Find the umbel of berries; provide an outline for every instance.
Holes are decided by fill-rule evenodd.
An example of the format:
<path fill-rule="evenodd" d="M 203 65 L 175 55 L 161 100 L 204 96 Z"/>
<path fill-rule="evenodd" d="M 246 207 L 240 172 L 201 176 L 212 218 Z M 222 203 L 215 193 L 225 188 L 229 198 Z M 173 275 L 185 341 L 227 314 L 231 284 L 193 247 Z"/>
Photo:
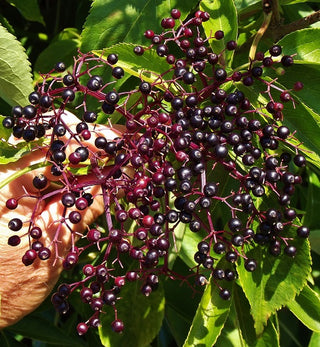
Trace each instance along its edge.
<path fill-rule="evenodd" d="M 211 18 L 207 12 L 199 11 L 182 22 L 180 10 L 175 9 L 160 23 L 163 31 L 157 34 L 150 29 L 144 35 L 150 42 L 148 47 L 137 46 L 132 48 L 139 61 L 152 50 L 166 67 L 161 75 L 148 71 L 141 73 L 132 89 L 116 88 L 118 81 L 128 77 L 116 53 L 106 55 L 102 52 L 80 54 L 74 59 L 74 68 L 67 73 L 61 61 L 29 97 L 30 105 L 24 107 L 14 106 L 11 115 L 2 120 L 4 127 L 11 129 L 13 138 L 40 146 L 40 161 L 47 170 L 32 178 L 32 189 L 7 198 L 6 209 L 13 212 L 27 199 L 34 199 L 35 204 L 29 215 L 15 216 L 8 221 L 10 235 L 7 244 L 17 250 L 21 241 L 28 240 L 28 248 L 21 258 L 26 268 L 33 268 L 46 261 L 61 262 L 64 270 L 82 272 L 75 282 L 61 284 L 51 298 L 52 303 L 60 314 L 66 314 L 70 308 L 69 297 L 77 294 L 91 314 L 76 326 L 80 336 L 101 325 L 101 317 L 106 310 L 112 313 L 111 329 L 118 334 L 125 329 L 126 317 L 121 317 L 118 304 L 127 285 L 137 282 L 142 296 L 151 297 L 164 277 L 185 282 L 197 291 L 208 284 L 210 277 L 221 300 L 231 300 L 231 282 L 238 280 L 237 265 L 249 273 L 261 270 L 259 260 L 251 256 L 251 252 L 259 248 L 272 262 L 277 256 L 292 261 L 299 251 L 299 242 L 308 237 L 309 228 L 299 225 L 298 214 L 291 202 L 297 186 L 302 183 L 302 174 L 306 161 L 291 130 L 281 122 L 294 99 L 289 92 L 263 76 L 272 68 L 290 68 L 294 58 L 283 55 L 281 46 L 273 45 L 267 54 L 254 59 L 246 69 L 230 71 L 224 65 L 224 53 L 238 49 L 235 40 L 228 41 L 221 52 L 213 52 L 200 26 Z M 190 235 L 198 234 L 197 246 L 192 252 L 193 264 L 188 275 L 177 274 L 172 270 L 171 254 L 179 249 L 179 233 L 182 228 Z M 46 224 L 41 224 L 36 217 L 39 205 L 54 200 L 56 216 Z M 244 91 L 258 84 L 268 102 L 257 107 Z M 74 101 L 80 117 L 72 124 L 67 110 Z M 61 254 L 62 230 L 66 231 L 69 237 L 65 252 Z M 224 38 L 223 30 L 213 30 L 211 39 L 219 41 Z M 98 214 L 104 214 L 103 225 L 91 224 Z M 98 74 L 101 65 L 110 73 L 107 80 Z M 53 230 L 51 243 L 44 236 L 48 229 Z M 89 98 L 97 101 L 97 109 L 91 109 Z M 107 119 L 112 126 L 97 123 L 101 119 Z M 302 89 L 302 84 L 298 81 L 295 90 Z"/>

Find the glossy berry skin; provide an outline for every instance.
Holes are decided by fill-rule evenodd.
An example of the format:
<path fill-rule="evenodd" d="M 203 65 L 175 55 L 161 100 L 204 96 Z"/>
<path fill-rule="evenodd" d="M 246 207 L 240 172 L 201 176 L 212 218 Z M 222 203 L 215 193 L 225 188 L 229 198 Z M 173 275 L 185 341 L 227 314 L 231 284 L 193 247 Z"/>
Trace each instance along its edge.
<path fill-rule="evenodd" d="M 23 224 L 20 218 L 15 218 L 11 219 L 8 223 L 8 226 L 10 230 L 14 231 L 18 231 L 22 228 Z"/>
<path fill-rule="evenodd" d="M 306 165 L 306 160 L 304 156 L 302 155 L 296 155 L 293 160 L 296 166 L 301 167 L 307 166 Z"/>
<path fill-rule="evenodd" d="M 73 85 L 75 81 L 73 75 L 69 74 L 67 74 L 63 77 L 63 81 L 64 85 L 69 86 Z"/>
<path fill-rule="evenodd" d="M 145 94 L 149 94 L 151 91 L 151 87 L 150 83 L 146 82 L 141 82 L 140 86 L 139 84 L 139 89 L 141 93 Z"/>
<path fill-rule="evenodd" d="M 284 252 L 289 256 L 291 257 L 295 257 L 297 251 L 296 247 L 292 245 L 289 245 L 284 248 Z"/>
<path fill-rule="evenodd" d="M 134 51 L 135 54 L 139 56 L 143 55 L 144 51 L 144 50 L 142 46 L 135 46 L 133 51 Z"/>
<path fill-rule="evenodd" d="M 256 270 L 257 266 L 257 264 L 255 260 L 253 259 L 247 259 L 245 262 L 245 268 L 248 272 L 252 272 Z"/>
<path fill-rule="evenodd" d="M 35 177 L 34 176 L 33 182 L 33 186 L 38 189 L 40 190 L 46 187 L 48 183 L 48 181 L 46 177 L 47 176 L 45 176 L 41 174 L 42 175 L 39 175 Z"/>
<path fill-rule="evenodd" d="M 117 67 L 113 68 L 112 72 L 112 76 L 116 78 L 117 79 L 121 79 L 124 75 L 124 70 L 120 67 Z"/>
<path fill-rule="evenodd" d="M 8 129 L 13 128 L 14 124 L 14 119 L 11 117 L 5 117 L 2 122 L 2 125 L 6 128 Z"/>
<path fill-rule="evenodd" d="M 87 83 L 87 88 L 92 91 L 96 91 L 100 89 L 101 88 L 103 84 L 102 80 L 100 76 L 92 76 Z"/>
<path fill-rule="evenodd" d="M 215 70 L 215 77 L 217 81 L 221 82 L 225 81 L 225 80 L 227 77 L 227 73 L 223 68 L 219 68 Z"/>
<path fill-rule="evenodd" d="M 18 201 L 16 199 L 12 198 L 11 198 L 7 200 L 6 203 L 6 207 L 11 210 L 12 210 L 16 209 L 18 205 Z"/>
<path fill-rule="evenodd" d="M 87 324 L 83 323 L 79 323 L 77 326 L 77 331 L 80 336 L 86 334 L 87 330 L 88 332 L 88 328 Z"/>
<path fill-rule="evenodd" d="M 28 105 L 23 108 L 23 112 L 24 116 L 28 119 L 33 119 L 36 115 L 37 111 L 35 107 L 32 105 Z"/>
<path fill-rule="evenodd" d="M 231 296 L 231 294 L 229 290 L 227 289 L 221 289 L 219 294 L 222 299 L 225 300 L 229 300 Z"/>
<path fill-rule="evenodd" d="M 293 65 L 294 62 L 292 57 L 287 55 L 286 55 L 282 57 L 281 62 L 284 67 L 291 67 L 289 66 Z"/>
<path fill-rule="evenodd" d="M 105 99 L 108 104 L 113 105 L 117 104 L 117 103 L 119 100 L 119 96 L 117 92 L 113 91 L 106 93 Z"/>
<path fill-rule="evenodd" d="M 67 89 L 63 91 L 62 95 L 62 99 L 67 102 L 71 102 L 75 99 L 75 95 L 74 91 L 70 89 Z"/>
<path fill-rule="evenodd" d="M 55 67 L 54 67 L 57 72 L 64 72 L 66 68 L 66 66 L 64 62 L 59 62 L 55 64 Z"/>
<path fill-rule="evenodd" d="M 113 53 L 112 53 L 108 55 L 107 60 L 109 64 L 113 65 L 117 63 L 118 61 L 118 55 Z"/>
<path fill-rule="evenodd" d="M 50 258 L 51 254 L 51 253 L 50 249 L 46 247 L 43 247 L 39 249 L 38 254 L 39 259 L 44 260 L 46 260 Z"/>
<path fill-rule="evenodd" d="M 309 236 L 310 232 L 309 228 L 305 226 L 302 226 L 298 228 L 297 231 L 297 235 L 302 238 L 307 238 Z"/>
<path fill-rule="evenodd" d="M 40 106 L 41 106 L 46 109 L 50 107 L 52 105 L 53 99 L 48 95 L 42 95 L 40 98 L 39 102 Z"/>
<path fill-rule="evenodd" d="M 277 45 L 272 46 L 269 50 L 269 54 L 270 52 L 271 56 L 277 57 L 278 56 L 282 53 L 282 49 L 281 46 Z"/>
<path fill-rule="evenodd" d="M 111 327 L 113 331 L 117 333 L 121 333 L 124 329 L 124 325 L 122 321 L 118 319 L 114 320 L 111 324 Z"/>

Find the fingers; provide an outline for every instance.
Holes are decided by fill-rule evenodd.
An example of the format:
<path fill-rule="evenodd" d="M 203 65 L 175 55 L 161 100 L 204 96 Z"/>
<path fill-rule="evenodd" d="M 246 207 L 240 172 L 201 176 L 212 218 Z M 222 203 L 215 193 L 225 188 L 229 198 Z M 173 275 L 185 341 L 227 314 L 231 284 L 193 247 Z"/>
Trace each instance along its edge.
<path fill-rule="evenodd" d="M 10 182 L 0 190 L 0 211 L 1 215 L 0 224 L 1 229 L 0 238 L 0 271 L 5 279 L 0 282 L 1 305 L 0 328 L 11 325 L 36 308 L 46 297 L 50 293 L 58 278 L 62 269 L 62 259 L 70 249 L 72 238 L 77 234 L 83 233 L 86 229 L 98 216 L 104 212 L 104 206 L 99 185 L 87 185 L 86 192 L 92 194 L 94 198 L 92 205 L 85 209 L 80 211 L 81 219 L 77 224 L 70 223 L 69 216 L 70 212 L 75 211 L 76 207 L 65 208 L 61 202 L 61 197 L 66 190 L 54 185 L 52 181 L 57 181 L 61 178 L 51 175 L 49 165 L 26 173 Z M 121 134 L 121 126 L 119 129 L 90 125 L 89 129 L 92 133 L 91 139 L 80 143 L 74 138 L 66 135 L 60 139 L 68 144 L 65 151 L 67 156 L 80 146 L 88 147 L 93 152 L 97 150 L 94 143 L 97 136 L 104 136 L 107 140 L 112 140 Z M 35 164 L 45 162 L 45 151 L 41 149 L 36 149 L 16 162 L 0 167 L 0 175 L 1 181 Z M 25 266 L 20 259 L 32 246 L 37 240 L 52 251 L 52 255 L 49 259 L 41 261 L 37 258 L 31 265 Z M 52 192 L 50 198 L 38 200 L 40 191 L 33 186 L 33 178 L 41 174 L 45 175 L 48 179 L 48 185 L 41 194 Z M 72 114 L 66 111 L 63 117 L 72 133 L 80 120 Z M 42 236 L 39 240 L 33 239 L 27 236 L 31 219 L 32 225 L 39 227 L 42 231 Z M 14 218 L 20 218 L 24 226 L 15 233 L 8 228 L 8 222 Z M 11 210 L 5 207 L 6 201 L 11 198 L 18 199 L 18 205 L 16 209 Z M 8 238 L 13 235 L 19 236 L 21 241 L 19 245 L 12 247 L 8 245 Z M 91 182 L 96 177 L 92 174 L 77 177 L 79 183 Z M 104 169 L 107 171 L 112 167 Z M 16 140 L 11 138 L 11 142 Z"/>

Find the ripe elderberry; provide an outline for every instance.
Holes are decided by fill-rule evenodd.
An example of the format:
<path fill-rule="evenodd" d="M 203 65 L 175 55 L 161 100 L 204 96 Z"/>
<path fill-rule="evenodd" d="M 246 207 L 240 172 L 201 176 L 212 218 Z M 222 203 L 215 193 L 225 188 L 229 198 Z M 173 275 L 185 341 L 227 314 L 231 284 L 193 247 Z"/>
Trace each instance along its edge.
<path fill-rule="evenodd" d="M 94 263 L 82 266 L 81 281 L 60 286 L 50 300 L 58 311 L 64 315 L 69 309 L 68 296 L 78 291 L 83 303 L 93 311 L 92 316 L 77 326 L 78 334 L 83 335 L 92 327 L 100 326 L 99 316 L 103 311 L 103 305 L 110 305 L 114 310 L 114 319 L 110 327 L 116 332 L 122 332 L 125 324 L 118 318 L 117 303 L 121 298 L 121 292 L 128 282 L 138 281 L 142 295 L 152 296 L 163 276 L 184 277 L 173 273 L 168 265 L 171 249 L 177 249 L 177 230 L 182 225 L 200 238 L 193 253 L 195 267 L 190 275 L 197 286 L 205 286 L 211 273 L 221 299 L 229 300 L 232 292 L 224 286 L 225 281 L 234 281 L 237 277 L 235 262 L 250 272 L 258 271 L 259 263 L 245 254 L 253 247 L 277 257 L 282 251 L 293 258 L 300 248 L 287 243 L 295 237 L 287 232 L 293 227 L 301 241 L 309 236 L 310 230 L 305 226 L 299 226 L 300 216 L 290 204 L 296 188 L 302 181 L 306 159 L 301 152 L 294 132 L 282 123 L 294 100 L 290 85 L 286 91 L 265 77 L 270 69 L 283 71 L 292 65 L 294 56 L 282 55 L 282 48 L 276 44 L 269 49 L 270 57 L 258 52 L 248 70 L 225 70 L 224 51 L 237 49 L 237 42 L 229 41 L 221 52 L 213 52 L 199 25 L 209 19 L 209 13 L 199 11 L 182 22 L 180 10 L 174 9 L 161 22 L 161 33 L 155 33 L 149 29 L 144 34 L 146 40 L 150 40 L 150 46 L 136 46 L 133 52 L 139 56 L 152 49 L 168 67 L 157 76 L 151 71 L 142 71 L 137 80 L 130 76 L 130 82 L 116 88 L 114 82 L 124 76 L 124 69 L 118 63 L 118 54 L 111 53 L 106 58 L 89 53 L 76 56 L 70 73 L 66 73 L 64 64 L 59 62 L 37 90 L 29 95 L 30 105 L 13 107 L 11 114 L 3 119 L 3 124 L 15 137 L 28 142 L 43 138 L 37 145 L 41 148 L 44 163 L 49 163 L 52 176 L 38 175 L 32 180 L 36 193 L 25 193 L 40 202 L 55 200 L 61 208 L 60 216 L 51 225 L 64 225 L 72 235 L 72 243 L 63 261 L 63 268 L 67 270 L 76 269 L 82 253 L 96 255 Z M 21 258 L 26 266 L 49 258 L 60 259 L 57 248 L 47 245 L 33 217 L 17 217 L 9 220 L 8 227 L 13 233 L 8 239 L 8 246 L 19 246 L 23 237 L 29 237 L 30 248 Z M 80 230 L 92 203 L 103 207 L 107 229 L 94 226 Z M 262 95 L 268 100 L 256 109 L 250 95 L 237 89 L 239 83 L 249 88 L 254 84 L 265 89 Z M 76 106 L 80 119 L 73 129 L 64 117 L 67 107 Z M 14 211 L 26 196 L 14 196 L 6 201 L 6 208 Z M 222 40 L 225 32 L 213 29 L 212 40 Z M 104 65 L 110 76 L 104 81 L 98 73 Z M 294 92 L 304 88 L 299 80 L 293 87 Z M 57 231 L 53 239 L 59 245 L 62 235 Z M 105 117 L 112 127 L 97 123 Z M 76 248 L 75 241 L 81 233 L 85 235 Z M 24 225 L 25 235 L 15 235 Z M 115 119 L 119 119 L 119 127 L 111 124 Z"/>

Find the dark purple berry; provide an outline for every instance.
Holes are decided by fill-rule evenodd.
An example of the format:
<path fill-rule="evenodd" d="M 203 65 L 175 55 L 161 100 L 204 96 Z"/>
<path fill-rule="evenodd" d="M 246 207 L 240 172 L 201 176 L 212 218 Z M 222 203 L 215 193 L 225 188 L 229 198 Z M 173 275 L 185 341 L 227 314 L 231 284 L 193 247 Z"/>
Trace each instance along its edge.
<path fill-rule="evenodd" d="M 23 224 L 21 220 L 21 219 L 18 218 L 14 218 L 12 219 L 8 222 L 8 226 L 10 230 L 14 231 L 18 231 L 22 228 Z"/>
<path fill-rule="evenodd" d="M 80 222 L 81 220 L 81 214 L 77 211 L 72 211 L 69 215 L 69 219 L 72 224 L 76 224 Z"/>
<path fill-rule="evenodd" d="M 302 226 L 298 228 L 297 231 L 297 235 L 302 238 L 307 238 L 309 236 L 310 232 L 309 228 L 305 226 Z"/>
<path fill-rule="evenodd" d="M 80 336 L 86 334 L 86 333 L 88 330 L 88 325 L 84 323 L 79 323 L 77 326 L 77 331 Z"/>
<path fill-rule="evenodd" d="M 225 300 L 229 300 L 231 296 L 231 294 L 229 290 L 227 289 L 221 289 L 219 294 L 222 299 Z"/>
<path fill-rule="evenodd" d="M 118 319 L 114 320 L 111 324 L 111 327 L 113 331 L 117 333 L 121 333 L 124 329 L 124 325 L 122 321 Z"/>
<path fill-rule="evenodd" d="M 20 244 L 21 240 L 22 239 L 18 236 L 16 235 L 12 235 L 14 236 L 9 237 L 8 241 L 8 245 L 12 246 L 16 246 Z"/>
<path fill-rule="evenodd" d="M 255 260 L 253 259 L 246 259 L 245 263 L 244 265 L 246 270 L 250 272 L 252 272 L 256 270 L 257 266 L 257 264 Z"/>
<path fill-rule="evenodd" d="M 282 53 L 282 49 L 281 46 L 277 45 L 272 46 L 269 50 L 269 54 L 270 52 L 271 56 L 278 56 Z"/>

